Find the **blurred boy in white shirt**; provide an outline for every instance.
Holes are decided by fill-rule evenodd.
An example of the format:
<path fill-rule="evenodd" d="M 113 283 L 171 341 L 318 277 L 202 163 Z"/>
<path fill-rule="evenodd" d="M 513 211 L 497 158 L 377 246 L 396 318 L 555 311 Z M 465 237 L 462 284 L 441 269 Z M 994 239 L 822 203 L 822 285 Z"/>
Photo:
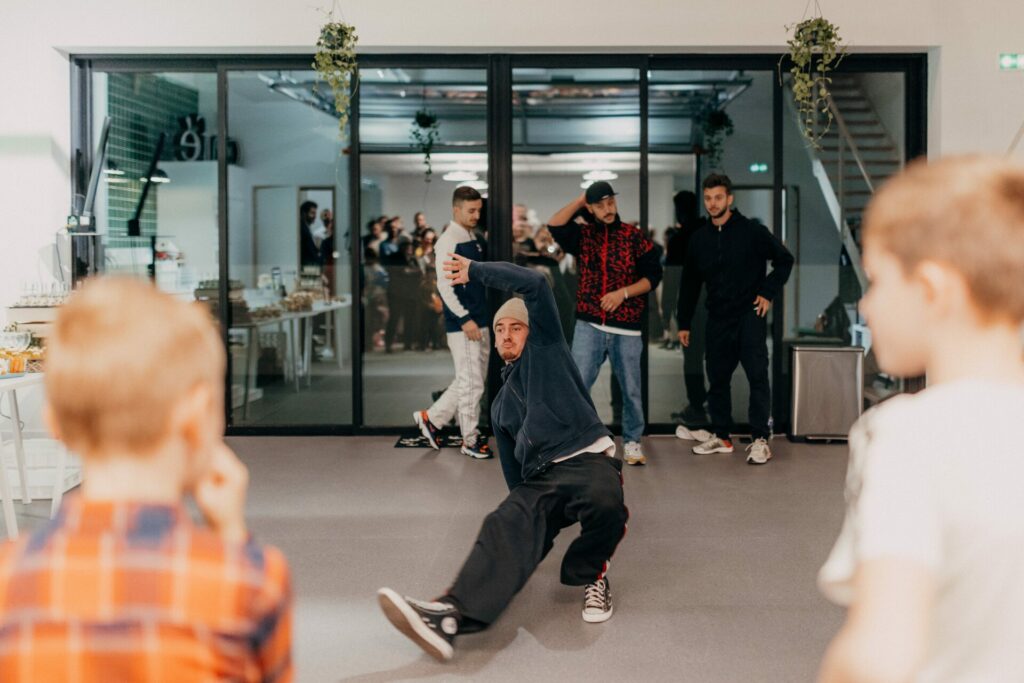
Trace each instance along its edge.
<path fill-rule="evenodd" d="M 1000 430 L 1016 428 L 1024 410 L 1024 356 L 1020 332 L 1024 315 L 1024 168 L 993 158 L 971 156 L 914 164 L 883 187 L 865 213 L 864 264 L 872 285 L 861 304 L 872 332 L 879 365 L 891 375 L 906 377 L 927 375 L 929 388 L 915 395 L 899 396 L 866 413 L 851 432 L 846 518 L 839 538 L 818 579 L 828 598 L 849 606 L 847 621 L 825 654 L 820 681 L 1024 681 L 1024 450 L 1017 439 L 1000 439 Z"/>

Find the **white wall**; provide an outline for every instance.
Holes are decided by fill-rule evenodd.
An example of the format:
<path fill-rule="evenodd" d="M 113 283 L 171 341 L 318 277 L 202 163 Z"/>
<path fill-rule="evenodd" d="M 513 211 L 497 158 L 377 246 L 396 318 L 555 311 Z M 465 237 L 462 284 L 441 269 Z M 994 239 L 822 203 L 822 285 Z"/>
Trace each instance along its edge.
<path fill-rule="evenodd" d="M 18 281 L 48 275 L 53 233 L 61 225 L 68 209 L 69 68 L 63 51 L 107 53 L 114 52 L 294 52 L 312 49 L 323 16 L 314 4 L 268 0 L 179 1 L 172 3 L 149 0 L 99 0 L 90 4 L 69 0 L 39 3 L 4 1 L 0 26 L 0 92 L 4 93 L 0 126 L 0 305 L 16 297 Z M 345 18 L 357 26 L 363 51 L 598 51 L 579 28 L 582 16 L 602 16 L 601 52 L 746 52 L 781 51 L 786 41 L 784 26 L 800 19 L 805 2 L 767 3 L 742 0 L 667 3 L 660 0 L 572 0 L 482 4 L 468 0 L 445 0 L 419 5 L 403 0 L 345 3 Z M 866 0 L 856 3 L 828 3 L 826 10 L 854 51 L 930 51 L 929 147 L 932 154 L 971 151 L 1005 152 L 1024 114 L 1024 72 L 998 72 L 998 51 L 1019 51 L 1024 4 L 993 0 L 958 3 L 947 0 Z"/>
<path fill-rule="evenodd" d="M 902 96 L 905 87 L 903 75 L 895 73 L 870 73 L 857 76 L 865 93 L 875 110 L 883 126 L 902 157 L 905 143 L 905 102 Z"/>

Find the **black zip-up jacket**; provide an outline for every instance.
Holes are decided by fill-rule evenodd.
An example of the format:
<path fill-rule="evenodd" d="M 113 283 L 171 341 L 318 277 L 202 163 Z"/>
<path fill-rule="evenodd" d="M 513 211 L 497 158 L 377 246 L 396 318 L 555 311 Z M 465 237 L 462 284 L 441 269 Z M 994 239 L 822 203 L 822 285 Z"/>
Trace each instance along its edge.
<path fill-rule="evenodd" d="M 503 384 L 491 405 L 491 424 L 496 438 L 502 470 L 510 490 L 551 465 L 553 460 L 576 452 L 611 434 L 597 414 L 588 390 L 584 384 L 563 333 L 554 296 L 543 275 L 534 270 L 501 262 L 471 262 L 469 278 L 489 287 L 522 295 L 528 311 L 529 333 L 521 357 L 502 368 Z"/>
<path fill-rule="evenodd" d="M 691 236 L 681 282 L 677 313 L 679 330 L 689 330 L 698 299 L 702 282 L 707 284 L 707 308 L 710 316 L 717 318 L 733 318 L 753 309 L 755 297 L 761 296 L 772 302 L 787 281 L 795 259 L 782 243 L 763 225 L 749 219 L 734 209 L 730 218 L 720 229 L 708 220 Z M 773 268 L 769 274 L 765 273 L 767 261 Z"/>

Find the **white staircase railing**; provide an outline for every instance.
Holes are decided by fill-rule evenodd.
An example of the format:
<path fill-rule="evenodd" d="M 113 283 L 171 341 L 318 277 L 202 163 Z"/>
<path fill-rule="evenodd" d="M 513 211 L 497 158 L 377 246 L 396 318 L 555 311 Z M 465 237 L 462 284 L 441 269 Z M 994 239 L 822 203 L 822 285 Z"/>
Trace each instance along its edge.
<path fill-rule="evenodd" d="M 874 188 L 862 157 L 841 114 L 829 95 L 828 102 L 839 131 L 837 182 L 834 186 L 822 162 L 812 145 L 805 145 L 812 167 L 812 172 L 817 181 L 840 238 L 841 242 L 850 258 L 851 264 L 862 291 L 866 291 L 868 281 L 862 263 L 860 249 L 846 216 L 846 198 L 844 190 L 844 175 L 846 160 L 844 154 L 844 146 L 849 148 L 858 167 L 872 193 Z M 791 98 L 786 98 L 789 103 L 791 113 L 800 125 L 799 116 L 794 107 Z"/>

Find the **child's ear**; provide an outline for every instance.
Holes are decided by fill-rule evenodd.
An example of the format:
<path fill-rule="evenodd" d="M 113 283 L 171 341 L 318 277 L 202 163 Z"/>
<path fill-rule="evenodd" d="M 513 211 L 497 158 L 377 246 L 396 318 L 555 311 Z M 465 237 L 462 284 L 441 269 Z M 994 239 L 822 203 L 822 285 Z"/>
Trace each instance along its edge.
<path fill-rule="evenodd" d="M 923 261 L 916 269 L 916 277 L 923 288 L 925 296 L 930 306 L 941 315 L 945 315 L 953 311 L 959 311 L 969 299 L 966 283 L 962 275 L 945 264 L 933 261 Z"/>

